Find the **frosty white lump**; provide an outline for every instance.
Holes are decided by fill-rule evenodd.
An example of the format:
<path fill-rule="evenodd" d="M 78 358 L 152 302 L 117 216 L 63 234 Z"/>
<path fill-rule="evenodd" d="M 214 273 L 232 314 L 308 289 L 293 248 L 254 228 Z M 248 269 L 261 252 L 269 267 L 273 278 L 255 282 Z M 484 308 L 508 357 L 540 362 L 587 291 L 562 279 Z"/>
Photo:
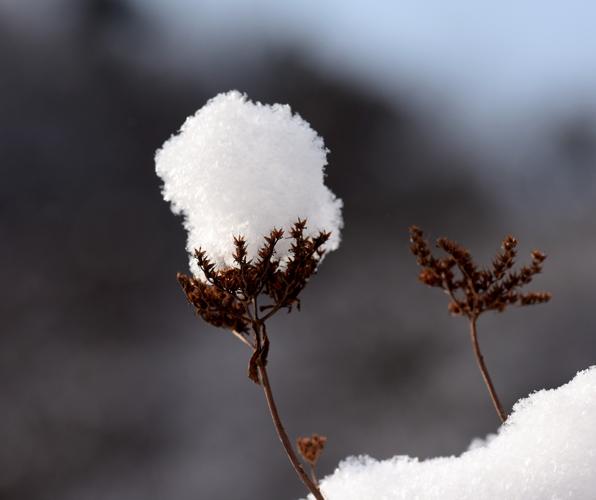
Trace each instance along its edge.
<path fill-rule="evenodd" d="M 423 461 L 403 456 L 381 461 L 364 456 L 350 458 L 341 463 L 334 473 L 322 481 L 322 492 L 327 500 L 385 500 L 404 499 L 479 500 L 525 500 L 568 499 L 593 500 L 596 496 L 596 366 L 579 373 L 571 382 L 556 389 L 539 391 L 517 402 L 513 412 L 496 436 L 457 457 L 441 457 Z"/>
<path fill-rule="evenodd" d="M 275 227 L 287 231 L 298 218 L 308 219 L 307 236 L 323 230 L 332 232 L 324 251 L 337 249 L 340 239 L 342 202 L 324 184 L 327 151 L 322 140 L 306 121 L 291 112 L 289 105 L 253 103 L 237 90 L 218 95 L 185 121 L 178 134 L 171 137 L 156 154 L 156 171 L 163 181 L 163 198 L 170 202 L 173 212 L 184 216 L 184 224 L 188 233 L 187 250 L 191 256 L 200 246 L 219 268 L 232 265 L 233 237 L 241 234 L 246 239 L 250 258 L 254 257 L 265 236 Z M 285 240 L 279 243 L 278 256 L 283 262 L 290 244 Z M 191 272 L 200 278 L 200 273 L 192 256 L 190 260 Z"/>

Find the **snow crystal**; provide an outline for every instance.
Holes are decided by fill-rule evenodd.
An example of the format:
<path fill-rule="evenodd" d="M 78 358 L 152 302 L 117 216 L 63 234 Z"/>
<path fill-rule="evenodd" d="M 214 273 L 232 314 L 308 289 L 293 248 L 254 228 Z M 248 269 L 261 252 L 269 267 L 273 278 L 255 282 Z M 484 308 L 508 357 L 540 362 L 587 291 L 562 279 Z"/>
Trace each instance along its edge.
<path fill-rule="evenodd" d="M 327 252 L 338 248 L 342 223 L 341 211 L 342 203 L 324 184 L 327 151 L 322 140 L 306 121 L 292 111 L 288 105 L 253 103 L 236 90 L 216 96 L 184 122 L 178 134 L 170 138 L 156 154 L 156 171 L 163 181 L 163 198 L 170 202 L 173 212 L 184 215 L 184 225 L 188 232 L 187 251 L 192 255 L 197 248 L 202 247 L 218 267 L 232 266 L 233 236 L 243 235 L 247 241 L 250 258 L 254 257 L 265 236 L 275 227 L 288 230 L 298 218 L 307 219 L 308 227 L 306 234 L 310 235 L 322 230 L 331 231 L 331 237 L 324 248 Z M 285 240 L 279 243 L 278 256 L 281 260 L 288 256 L 289 242 Z M 198 278 L 201 274 L 191 256 L 191 270 Z"/>
<path fill-rule="evenodd" d="M 496 435 L 475 446 L 458 457 L 442 457 L 422 461 L 400 455 L 388 460 L 378 461 L 366 456 L 352 457 L 341 463 L 334 473 L 322 481 L 322 492 L 327 500 L 370 500 L 417 499 L 466 500 L 479 499 L 518 500 L 570 499 L 593 500 L 596 496 L 596 366 L 579 373 L 571 382 L 556 389 L 539 391 L 518 402 L 512 414 Z"/>

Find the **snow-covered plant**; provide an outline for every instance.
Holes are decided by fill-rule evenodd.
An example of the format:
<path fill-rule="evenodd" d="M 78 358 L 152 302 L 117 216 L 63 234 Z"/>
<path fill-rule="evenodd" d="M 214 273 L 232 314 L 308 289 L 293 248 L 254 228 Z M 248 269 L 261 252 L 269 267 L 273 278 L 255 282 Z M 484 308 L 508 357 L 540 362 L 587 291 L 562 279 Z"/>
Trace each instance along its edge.
<path fill-rule="evenodd" d="M 548 302 L 551 297 L 550 293 L 544 292 L 520 293 L 520 288 L 531 283 L 535 275 L 542 271 L 542 265 L 547 256 L 537 249 L 531 253 L 532 261 L 531 265 L 522 267 L 519 271 L 512 271 L 517 253 L 517 240 L 512 236 L 508 236 L 503 240 L 501 252 L 496 255 L 490 268 L 482 269 L 477 266 L 467 249 L 453 241 L 446 238 L 439 238 L 435 244 L 448 255 L 442 258 L 434 258 L 420 228 L 413 225 L 410 229 L 411 252 L 416 256 L 418 265 L 422 267 L 419 277 L 420 281 L 428 286 L 441 288 L 450 298 L 448 309 L 451 314 L 464 316 L 468 319 L 470 327 L 470 337 L 476 360 L 496 412 L 503 423 L 507 418 L 507 414 L 502 405 L 493 384 L 478 343 L 477 320 L 482 313 L 492 310 L 502 312 L 510 305 L 526 306 Z"/>
<path fill-rule="evenodd" d="M 218 95 L 185 122 L 178 133 L 166 142 L 156 155 L 156 172 L 163 180 L 163 195 L 175 213 L 183 215 L 188 235 L 187 248 L 192 276 L 178 274 L 178 279 L 189 301 L 204 320 L 215 326 L 228 329 L 252 351 L 248 369 L 249 379 L 262 386 L 277 433 L 297 474 L 316 499 L 323 500 L 315 476 L 311 479 L 298 459 L 280 418 L 271 389 L 267 368 L 270 341 L 266 326 L 267 320 L 280 310 L 299 305 L 299 295 L 326 253 L 338 247 L 342 223 L 341 212 L 342 202 L 323 184 L 327 151 L 322 140 L 309 125 L 286 105 L 266 105 L 251 102 L 242 94 L 234 91 Z M 317 461 L 304 456 L 311 467 Z M 319 440 L 319 454 L 325 440 Z"/>
<path fill-rule="evenodd" d="M 291 310 L 300 305 L 300 294 L 327 253 L 339 247 L 342 203 L 324 184 L 327 149 L 318 134 L 286 105 L 253 103 L 237 91 L 217 95 L 183 124 L 178 134 L 170 138 L 156 154 L 156 171 L 163 181 L 163 195 L 175 213 L 183 216 L 188 235 L 187 246 L 191 275 L 178 273 L 178 281 L 197 314 L 209 324 L 226 329 L 251 350 L 247 377 L 262 387 L 276 432 L 296 473 L 315 500 L 326 500 L 417 498 L 561 498 L 572 490 L 556 477 L 573 477 L 577 492 L 589 491 L 596 465 L 596 442 L 582 447 L 582 435 L 596 435 L 588 431 L 594 416 L 596 372 L 593 368 L 554 393 L 538 393 L 517 404 L 512 415 L 493 440 L 456 458 L 419 462 L 401 456 L 381 463 L 368 458 L 350 459 L 320 485 L 314 471 L 327 439 L 316 434 L 296 439 L 296 451 L 282 423 L 271 388 L 267 366 L 270 344 L 267 321 L 281 309 Z M 410 228 L 411 249 L 422 269 L 418 278 L 427 285 L 440 288 L 450 297 L 449 312 L 468 318 L 473 352 L 497 413 L 503 423 L 508 418 L 497 395 L 479 347 L 476 326 L 479 316 L 488 310 L 502 311 L 511 305 L 525 306 L 547 302 L 551 295 L 544 292 L 523 293 L 519 291 L 541 271 L 546 255 L 534 250 L 531 264 L 514 272 L 517 242 L 512 236 L 507 237 L 489 269 L 478 268 L 467 249 L 443 237 L 436 243 L 447 255 L 440 258 L 433 256 L 420 228 Z M 297 455 L 297 450 L 310 468 L 310 477 Z M 536 454 L 535 464 L 526 457 Z M 559 458 L 569 451 L 571 459 Z M 549 438 L 555 428 L 556 439 Z"/>
<path fill-rule="evenodd" d="M 218 269 L 234 266 L 234 236 L 242 235 L 247 244 L 247 259 L 254 259 L 266 235 L 275 227 L 288 232 L 299 218 L 308 221 L 306 235 L 313 236 L 322 231 L 330 232 L 330 236 L 324 247 L 325 252 L 337 249 L 340 239 L 342 202 L 324 184 L 327 151 L 323 141 L 304 119 L 293 113 L 288 105 L 253 103 L 237 90 L 218 95 L 185 121 L 178 134 L 169 139 L 156 154 L 156 172 L 163 180 L 163 196 L 175 213 L 183 215 L 188 235 L 187 245 L 191 270 L 196 277 L 202 276 L 194 256 L 195 249 L 202 248 Z M 290 242 L 282 238 L 276 247 L 276 257 L 283 262 L 290 256 Z"/>

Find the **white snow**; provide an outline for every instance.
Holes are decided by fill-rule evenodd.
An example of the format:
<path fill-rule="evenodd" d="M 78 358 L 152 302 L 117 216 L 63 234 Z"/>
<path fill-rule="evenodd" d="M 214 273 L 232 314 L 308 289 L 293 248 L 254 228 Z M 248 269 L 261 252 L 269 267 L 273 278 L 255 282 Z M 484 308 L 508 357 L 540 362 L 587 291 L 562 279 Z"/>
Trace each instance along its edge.
<path fill-rule="evenodd" d="M 378 461 L 366 456 L 352 457 L 342 462 L 334 473 L 322 481 L 322 492 L 327 500 L 367 500 L 420 499 L 463 500 L 494 499 L 499 500 L 596 499 L 596 366 L 577 374 L 572 381 L 556 389 L 539 391 L 518 402 L 507 422 L 499 429 L 498 434 L 483 441 L 476 441 L 473 447 L 458 457 L 443 457 L 420 461 L 414 458 L 398 456 L 388 460 Z"/>
<path fill-rule="evenodd" d="M 306 121 L 292 111 L 288 105 L 253 103 L 236 90 L 218 95 L 185 121 L 178 134 L 170 138 L 156 154 L 156 171 L 163 181 L 163 198 L 170 202 L 173 212 L 184 215 L 184 225 L 188 232 L 187 251 L 192 255 L 197 248 L 202 247 L 219 268 L 232 265 L 233 237 L 241 234 L 247 239 L 249 256 L 254 257 L 263 239 L 274 227 L 288 230 L 298 218 L 308 220 L 307 235 L 323 230 L 333 233 L 324 250 L 329 251 L 338 248 L 342 223 L 341 211 L 342 203 L 324 184 L 327 151 L 322 140 Z M 278 256 L 282 261 L 287 255 L 289 241 L 280 241 Z M 200 279 L 200 273 L 191 256 L 191 271 Z"/>

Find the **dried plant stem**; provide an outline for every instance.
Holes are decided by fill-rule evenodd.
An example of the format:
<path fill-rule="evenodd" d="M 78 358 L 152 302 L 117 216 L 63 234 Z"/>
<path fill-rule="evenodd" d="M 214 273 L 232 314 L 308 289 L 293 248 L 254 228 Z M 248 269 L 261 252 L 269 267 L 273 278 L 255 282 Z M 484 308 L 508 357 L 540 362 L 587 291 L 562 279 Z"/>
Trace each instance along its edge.
<path fill-rule="evenodd" d="M 232 334 L 252 351 L 247 372 L 249 379 L 263 387 L 269 410 L 278 436 L 294 469 L 303 483 L 317 500 L 324 500 L 313 471 L 313 480 L 309 477 L 297 456 L 281 421 L 273 395 L 266 367 L 269 349 L 269 342 L 265 322 L 282 308 L 290 310 L 300 306 L 299 294 L 314 273 L 325 251 L 323 247 L 331 234 L 322 231 L 316 236 L 305 236 L 306 220 L 299 219 L 292 227 L 290 234 L 292 241 L 289 258 L 285 261 L 282 269 L 275 250 L 277 244 L 285 236 L 281 229 L 273 229 L 265 239 L 254 260 L 249 258 L 246 240 L 241 236 L 234 237 L 233 266 L 218 268 L 201 247 L 195 251 L 195 259 L 204 279 L 178 273 L 177 278 L 188 300 L 203 319 L 214 326 L 230 330 Z M 326 440 L 324 436 L 313 435 L 313 459 L 304 459 L 313 467 L 324 446 Z M 260 296 L 268 297 L 269 304 L 260 309 L 257 302 Z M 259 312 L 269 311 L 260 317 Z"/>
<path fill-rule="evenodd" d="M 476 322 L 477 318 L 473 317 L 470 320 L 470 336 L 476 360 L 496 412 L 502 423 L 506 422 L 507 415 L 502 406 L 491 379 L 478 343 Z"/>
<path fill-rule="evenodd" d="M 260 360 L 258 363 L 258 370 L 270 413 L 279 438 L 293 467 L 301 480 L 317 500 L 325 500 L 317 486 L 308 476 L 303 467 L 298 459 L 280 418 L 279 414 L 272 392 L 266 368 Z"/>
<path fill-rule="evenodd" d="M 250 342 L 240 333 L 235 330 L 231 330 L 232 334 L 237 338 L 243 343 L 250 348 L 254 350 L 255 346 Z"/>
<path fill-rule="evenodd" d="M 318 487 L 319 486 L 315 468 L 311 463 L 310 466 L 310 474 L 312 482 Z"/>
<path fill-rule="evenodd" d="M 261 384 L 263 388 L 270 413 L 278 436 L 293 467 L 301 480 L 317 500 L 325 500 L 318 488 L 318 482 L 314 468 L 311 464 L 311 478 L 309 478 L 297 457 L 292 446 L 289 438 L 281 420 L 272 391 L 271 386 L 266 368 L 261 359 L 257 363 L 257 367 Z M 232 331 L 233 334 L 246 345 L 254 350 L 256 347 L 238 332 Z M 260 347 L 261 344 L 258 325 L 254 330 Z"/>
<path fill-rule="evenodd" d="M 325 500 L 316 484 L 309 478 L 297 456 L 281 420 L 273 394 L 266 367 L 266 359 L 268 348 L 268 338 L 264 319 L 259 318 L 259 309 L 256 296 L 252 301 L 252 314 L 248 311 L 252 319 L 252 326 L 255 337 L 256 345 L 256 351 L 261 353 L 265 350 L 264 358 L 262 354 L 257 357 L 256 361 L 260 382 L 264 392 L 271 417 L 278 436 L 284 448 L 289 460 L 301 481 L 314 496 L 318 500 Z"/>

